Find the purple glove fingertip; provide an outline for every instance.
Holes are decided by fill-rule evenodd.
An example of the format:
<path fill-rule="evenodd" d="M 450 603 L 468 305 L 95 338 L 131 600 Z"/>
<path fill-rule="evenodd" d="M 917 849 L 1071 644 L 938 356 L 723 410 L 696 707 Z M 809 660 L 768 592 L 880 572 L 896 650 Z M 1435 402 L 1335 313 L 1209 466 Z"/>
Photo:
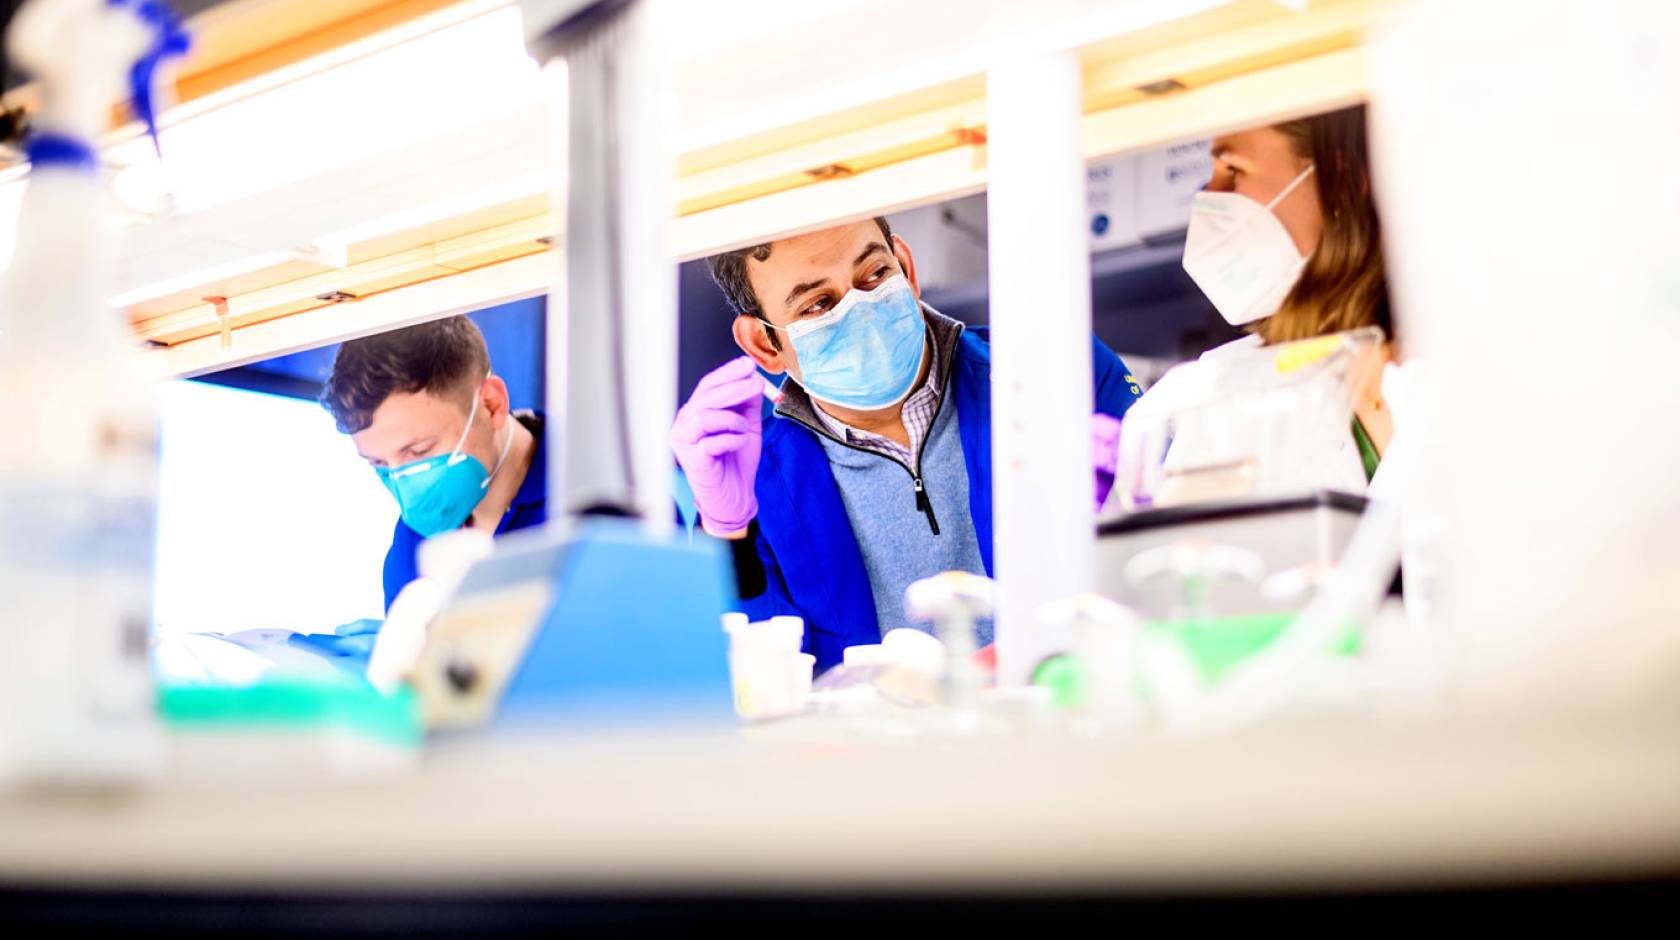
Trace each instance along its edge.
<path fill-rule="evenodd" d="M 1092 417 L 1092 437 L 1096 511 L 1101 512 L 1113 487 L 1118 467 L 1118 449 L 1122 420 L 1097 412 Z"/>

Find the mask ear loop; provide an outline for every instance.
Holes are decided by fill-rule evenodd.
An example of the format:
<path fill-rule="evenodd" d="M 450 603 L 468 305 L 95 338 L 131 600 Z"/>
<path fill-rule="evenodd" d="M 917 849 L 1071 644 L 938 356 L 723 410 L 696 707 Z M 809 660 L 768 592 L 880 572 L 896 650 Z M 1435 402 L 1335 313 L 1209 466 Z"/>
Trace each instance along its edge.
<path fill-rule="evenodd" d="M 1315 172 L 1316 164 L 1309 163 L 1308 167 L 1304 170 L 1276 196 L 1264 206 L 1268 211 L 1272 210 L 1299 186 L 1307 177 Z"/>
<path fill-rule="evenodd" d="M 468 421 L 449 458 L 446 462 L 446 466 L 453 466 L 467 457 L 462 451 L 466 439 L 476 418 L 476 414 L 480 404 L 481 396 L 475 394 L 469 414 Z M 487 372 L 484 381 L 488 381 L 492 374 Z"/>
<path fill-rule="evenodd" d="M 503 465 L 511 448 L 512 439 L 514 434 L 510 427 L 495 466 L 482 485 L 482 489 L 487 489 Z"/>

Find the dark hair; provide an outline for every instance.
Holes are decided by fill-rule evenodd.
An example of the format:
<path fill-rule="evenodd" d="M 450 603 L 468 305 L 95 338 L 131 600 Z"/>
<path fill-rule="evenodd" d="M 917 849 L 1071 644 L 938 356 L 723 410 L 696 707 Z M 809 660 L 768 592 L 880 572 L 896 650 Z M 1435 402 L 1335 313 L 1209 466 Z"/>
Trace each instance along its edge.
<path fill-rule="evenodd" d="M 712 278 L 726 296 L 737 316 L 753 316 L 765 322 L 769 322 L 751 285 L 747 270 L 747 259 L 763 262 L 771 256 L 771 243 L 766 243 L 710 256 L 707 260 Z M 873 219 L 891 247 L 892 232 L 886 218 L 878 216 Z M 767 330 L 773 348 L 780 350 L 780 341 L 774 330 Z"/>
<path fill-rule="evenodd" d="M 489 372 L 489 355 L 480 329 L 465 316 L 455 316 L 343 343 L 337 354 L 329 377 L 319 401 L 333 416 L 341 433 L 352 434 L 368 428 L 377 409 L 391 394 L 426 392 L 438 397 L 469 395 Z"/>
<path fill-rule="evenodd" d="M 1275 125 L 1288 139 L 1295 156 L 1313 161 L 1315 185 L 1323 217 L 1321 237 L 1296 283 L 1278 312 L 1255 326 L 1267 343 L 1285 342 L 1372 325 L 1380 325 L 1392 340 L 1392 322 L 1381 241 L 1381 225 L 1371 191 L 1365 105 Z"/>

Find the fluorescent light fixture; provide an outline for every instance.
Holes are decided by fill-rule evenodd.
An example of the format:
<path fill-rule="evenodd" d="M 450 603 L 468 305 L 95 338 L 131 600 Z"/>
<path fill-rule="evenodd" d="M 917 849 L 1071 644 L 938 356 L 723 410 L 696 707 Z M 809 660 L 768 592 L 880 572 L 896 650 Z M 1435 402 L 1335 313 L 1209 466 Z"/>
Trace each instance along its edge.
<path fill-rule="evenodd" d="M 164 158 L 160 171 L 149 138 L 134 138 L 105 151 L 106 160 L 124 167 L 115 183 L 120 193 L 143 209 L 168 203 L 180 213 L 199 211 L 338 168 L 392 153 L 449 129 L 467 133 L 476 124 L 528 107 L 543 91 L 537 66 L 525 50 L 518 9 L 509 7 L 482 14 L 167 125 L 159 132 Z"/>
<path fill-rule="evenodd" d="M 535 173 L 514 178 L 444 199 L 406 209 L 398 213 L 376 219 L 315 239 L 313 245 L 325 252 L 341 251 L 353 244 L 412 229 L 492 206 L 545 192 L 564 181 L 556 182 L 553 174 Z"/>
<path fill-rule="evenodd" d="M 973 16 L 951 18 L 950 3 L 919 5 L 882 0 L 864 4 L 850 0 L 838 17 L 831 5 L 772 4 L 786 9 L 769 18 L 776 28 L 755 30 L 752 39 L 785 32 L 790 42 L 807 45 L 837 38 L 823 35 L 827 23 L 845 26 L 838 38 L 858 41 L 860 26 L 884 15 L 897 34 L 848 50 L 846 66 L 820 82 L 797 80 L 784 87 L 778 81 L 789 76 L 783 62 L 768 63 L 772 79 L 736 96 L 698 102 L 683 112 L 677 140 L 681 150 L 702 148 L 895 97 L 909 92 L 983 74 L 994 64 L 1029 54 L 1076 48 L 1096 40 L 1127 34 L 1231 4 L 1236 0 L 1131 0 L 1127 2 L 1052 0 L 1039 4 L 972 4 Z M 715 23 L 701 23 L 714 12 L 710 3 L 682 4 L 670 29 L 682 41 L 676 46 L 680 68 L 697 59 L 728 52 L 744 39 L 730 36 Z M 758 8 L 754 0 L 728 0 L 731 6 Z"/>
<path fill-rule="evenodd" d="M 196 287 L 204 287 L 208 290 L 215 282 L 286 262 L 294 256 L 284 252 L 266 252 L 239 258 L 227 263 L 193 271 L 189 274 L 152 283 L 124 292 L 110 299 L 107 304 L 114 308 L 124 308 L 149 300 Z"/>

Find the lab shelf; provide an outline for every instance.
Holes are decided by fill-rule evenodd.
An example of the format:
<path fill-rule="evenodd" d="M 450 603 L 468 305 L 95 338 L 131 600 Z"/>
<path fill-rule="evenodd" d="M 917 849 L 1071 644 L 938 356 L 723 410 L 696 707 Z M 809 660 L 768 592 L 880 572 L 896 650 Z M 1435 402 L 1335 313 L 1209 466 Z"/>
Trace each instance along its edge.
<path fill-rule="evenodd" d="M 681 38 L 673 66 L 679 119 L 671 244 L 680 259 L 976 192 L 987 187 L 986 71 L 1004 57 L 1032 50 L 1078 48 L 1083 72 L 1085 157 L 1098 159 L 1352 103 L 1366 94 L 1361 46 L 1365 29 L 1392 0 L 1310 0 L 1301 13 L 1273 0 L 1063 0 L 977 6 L 958 0 L 905 4 L 867 0 L 843 13 L 788 4 L 776 24 Z M 184 216 L 142 217 L 130 231 L 129 315 L 165 373 L 188 376 L 542 293 L 560 277 L 558 258 L 545 250 L 565 233 L 539 187 L 496 189 L 553 171 L 543 155 L 545 108 L 537 102 L 375 155 Z M 300 83 L 510 12 L 511 0 L 352 2 L 334 8 L 317 0 L 252 0 L 218 7 L 198 18 L 200 53 L 182 69 L 181 103 L 163 119 L 179 141 L 193 124 L 255 113 Z M 332 126 L 361 121 L 349 111 L 264 130 L 288 138 L 316 132 L 321 147 L 333 146 Z M 144 158 L 145 143 L 127 123 L 114 130 L 105 154 L 114 171 Z M 846 75 L 808 67 L 809 56 L 789 51 L 838 45 L 859 50 Z M 435 202 L 455 210 L 372 233 L 383 221 Z M 327 236 L 346 231 L 362 234 L 334 244 Z M 885 33 L 867 26 L 884 18 L 895 25 Z"/>

